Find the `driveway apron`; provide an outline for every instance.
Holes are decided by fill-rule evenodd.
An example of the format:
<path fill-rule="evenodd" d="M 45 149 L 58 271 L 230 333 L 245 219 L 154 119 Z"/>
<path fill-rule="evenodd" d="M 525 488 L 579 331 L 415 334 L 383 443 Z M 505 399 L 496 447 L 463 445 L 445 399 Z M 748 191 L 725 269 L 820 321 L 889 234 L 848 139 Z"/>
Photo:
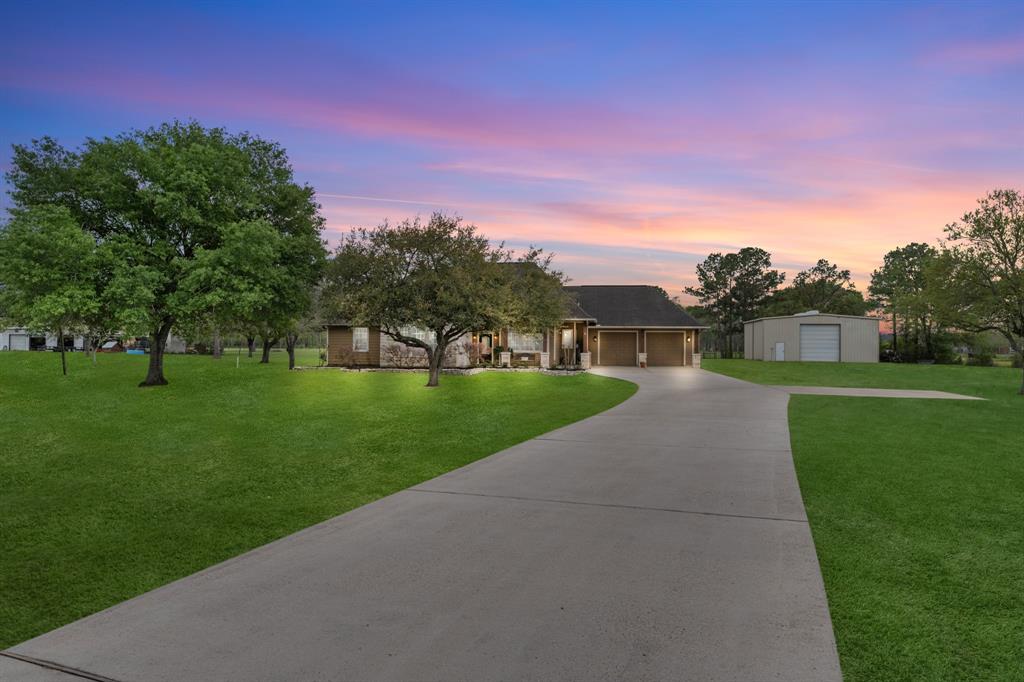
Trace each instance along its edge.
<path fill-rule="evenodd" d="M 789 450 L 787 393 L 690 368 L 605 368 L 600 372 L 639 384 L 637 395 L 609 411 L 565 427 L 287 537 L 12 648 L 20 660 L 0 656 L 0 680 L 114 679 L 124 680 L 839 680 L 840 674 L 824 589 Z"/>

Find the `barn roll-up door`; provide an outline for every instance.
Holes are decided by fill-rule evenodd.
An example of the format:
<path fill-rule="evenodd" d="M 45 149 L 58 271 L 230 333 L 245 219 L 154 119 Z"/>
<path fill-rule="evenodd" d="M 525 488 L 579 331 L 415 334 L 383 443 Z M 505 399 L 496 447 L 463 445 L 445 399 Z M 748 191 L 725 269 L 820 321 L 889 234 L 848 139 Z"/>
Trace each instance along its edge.
<path fill-rule="evenodd" d="M 840 362 L 840 325 L 805 324 L 800 326 L 800 361 Z"/>
<path fill-rule="evenodd" d="M 9 334 L 9 350 L 15 350 L 28 351 L 30 348 L 29 334 Z"/>

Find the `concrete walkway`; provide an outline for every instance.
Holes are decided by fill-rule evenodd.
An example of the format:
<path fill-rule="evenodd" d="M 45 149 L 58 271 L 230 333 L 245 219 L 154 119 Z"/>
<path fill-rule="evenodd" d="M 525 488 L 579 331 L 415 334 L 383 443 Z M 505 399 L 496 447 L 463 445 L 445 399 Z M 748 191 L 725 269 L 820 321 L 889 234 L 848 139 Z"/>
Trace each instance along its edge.
<path fill-rule="evenodd" d="M 623 369 L 605 372 L 640 384 L 637 395 L 612 410 L 521 444 L 466 467 L 378 501 L 14 647 L 13 653 L 115 680 L 772 680 L 840 680 L 840 673 L 822 581 L 790 454 L 785 392 L 694 369 Z M 72 680 L 82 678 L 0 656 L 0 680 Z"/>
<path fill-rule="evenodd" d="M 773 386 L 772 388 L 783 391 L 789 394 L 800 394 L 834 396 L 859 397 L 904 398 L 961 400 L 986 400 L 980 397 L 933 390 L 892 389 L 870 388 L 836 387 L 801 386 Z"/>

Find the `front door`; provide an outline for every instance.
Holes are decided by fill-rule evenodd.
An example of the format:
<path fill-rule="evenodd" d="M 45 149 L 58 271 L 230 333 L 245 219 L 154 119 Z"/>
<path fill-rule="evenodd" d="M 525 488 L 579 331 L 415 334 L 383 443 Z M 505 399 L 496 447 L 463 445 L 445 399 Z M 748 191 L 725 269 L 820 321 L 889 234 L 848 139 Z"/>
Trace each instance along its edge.
<path fill-rule="evenodd" d="M 488 360 L 488 361 L 492 359 L 492 351 L 493 335 L 489 333 L 484 334 L 480 334 L 479 339 L 480 351 L 481 359 Z"/>
<path fill-rule="evenodd" d="M 568 365 L 576 365 L 576 360 L 575 335 L 574 328 L 565 328 L 560 330 L 561 363 Z"/>

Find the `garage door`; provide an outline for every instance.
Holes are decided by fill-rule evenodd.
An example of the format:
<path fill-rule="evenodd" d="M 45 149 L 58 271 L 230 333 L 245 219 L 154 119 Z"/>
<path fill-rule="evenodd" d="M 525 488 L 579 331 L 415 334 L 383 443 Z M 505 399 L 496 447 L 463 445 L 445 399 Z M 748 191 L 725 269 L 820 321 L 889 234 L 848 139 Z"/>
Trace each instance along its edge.
<path fill-rule="evenodd" d="M 30 349 L 29 338 L 29 334 L 9 334 L 9 346 L 10 350 L 20 350 L 27 351 Z"/>
<path fill-rule="evenodd" d="M 840 358 L 840 325 L 800 325 L 800 361 L 809 361 L 838 362 Z"/>
<path fill-rule="evenodd" d="M 647 332 L 646 339 L 647 362 L 649 366 L 682 366 L 684 362 L 685 333 L 672 332 Z"/>
<path fill-rule="evenodd" d="M 598 365 L 627 366 L 637 366 L 637 334 L 633 332 L 607 332 L 601 331 L 599 335 Z"/>

